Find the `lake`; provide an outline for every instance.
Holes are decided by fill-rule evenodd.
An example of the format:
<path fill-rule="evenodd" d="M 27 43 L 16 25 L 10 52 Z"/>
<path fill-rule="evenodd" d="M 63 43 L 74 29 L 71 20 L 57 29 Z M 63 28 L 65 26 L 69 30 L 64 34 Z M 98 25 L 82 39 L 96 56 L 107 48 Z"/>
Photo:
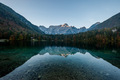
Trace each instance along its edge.
<path fill-rule="evenodd" d="M 118 49 L 113 48 L 111 49 L 103 48 L 105 49 L 87 48 L 80 47 L 61 45 L 47 45 L 42 43 L 36 42 L 21 42 L 17 43 L 11 42 L 13 43 L 1 43 L 0 46 L 0 80 L 120 80 L 120 50 Z"/>

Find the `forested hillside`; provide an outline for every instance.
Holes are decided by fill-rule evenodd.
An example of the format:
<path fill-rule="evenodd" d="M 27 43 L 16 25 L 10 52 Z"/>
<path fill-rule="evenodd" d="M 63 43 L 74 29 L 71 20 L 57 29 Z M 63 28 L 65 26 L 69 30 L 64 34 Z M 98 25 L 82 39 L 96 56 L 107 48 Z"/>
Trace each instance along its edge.
<path fill-rule="evenodd" d="M 34 37 L 35 36 L 42 34 L 43 34 L 45 33 L 40 30 L 39 29 L 38 27 L 34 25 L 22 16 L 17 13 L 10 8 L 1 3 L 0 4 L 0 39 L 4 39 L 17 40 L 21 40 L 29 38 L 32 36 Z"/>

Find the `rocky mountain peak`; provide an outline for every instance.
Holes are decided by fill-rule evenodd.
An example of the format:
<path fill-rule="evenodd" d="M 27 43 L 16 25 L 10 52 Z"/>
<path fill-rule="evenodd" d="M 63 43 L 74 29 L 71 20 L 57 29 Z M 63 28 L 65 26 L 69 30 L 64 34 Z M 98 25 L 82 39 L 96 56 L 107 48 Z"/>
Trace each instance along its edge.
<path fill-rule="evenodd" d="M 85 32 L 87 30 L 85 29 L 87 28 L 83 27 L 79 29 L 73 26 L 70 26 L 66 23 L 62 25 L 53 25 L 48 27 L 50 28 L 46 28 L 42 26 L 43 27 L 40 27 L 38 28 L 47 34 L 51 34 L 55 35 L 56 34 L 66 34 L 64 35 L 71 34 L 75 34 L 81 32 Z"/>
<path fill-rule="evenodd" d="M 95 24 L 100 24 L 100 22 L 96 22 Z"/>
<path fill-rule="evenodd" d="M 84 26 L 79 29 L 86 29 L 86 27 Z"/>
<path fill-rule="evenodd" d="M 60 26 L 62 27 L 68 27 L 70 26 L 66 23 L 62 25 Z"/>
<path fill-rule="evenodd" d="M 90 25 L 90 29 L 89 27 L 88 30 L 92 30 L 93 29 L 98 25 L 101 23 L 99 22 L 97 22 L 91 26 Z"/>

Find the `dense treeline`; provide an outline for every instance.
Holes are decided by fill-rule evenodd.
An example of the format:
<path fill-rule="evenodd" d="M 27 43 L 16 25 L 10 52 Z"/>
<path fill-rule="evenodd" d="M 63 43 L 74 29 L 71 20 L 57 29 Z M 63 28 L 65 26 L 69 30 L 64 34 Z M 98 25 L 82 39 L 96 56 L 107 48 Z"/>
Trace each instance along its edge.
<path fill-rule="evenodd" d="M 120 29 L 119 27 L 115 28 L 115 27 L 113 28 L 107 28 L 100 30 L 87 31 L 87 32 L 77 34 L 73 35 L 56 35 L 52 36 L 54 35 L 49 35 L 41 36 L 41 39 L 39 40 L 45 40 L 51 42 L 59 42 L 70 43 L 79 44 L 77 43 L 82 44 L 80 43 L 89 44 L 94 44 L 100 46 L 98 45 L 103 45 L 101 46 L 106 45 L 118 45 L 119 47 L 120 43 Z"/>
<path fill-rule="evenodd" d="M 99 30 L 87 31 L 87 32 L 71 35 L 47 35 L 43 34 L 45 35 L 34 34 L 28 33 L 30 34 L 20 32 L 18 33 L 13 33 L 9 31 L 5 32 L 7 31 L 0 31 L 0 39 L 1 39 L 5 38 L 3 39 L 16 40 L 24 40 L 28 41 L 31 40 L 35 40 L 47 42 L 54 42 L 58 43 L 59 42 L 70 43 L 79 44 L 77 43 L 82 44 L 80 43 L 88 44 L 103 45 L 101 46 L 106 45 L 120 45 L 120 28 L 118 27 L 114 28 L 116 27 L 112 28 L 107 28 Z"/>

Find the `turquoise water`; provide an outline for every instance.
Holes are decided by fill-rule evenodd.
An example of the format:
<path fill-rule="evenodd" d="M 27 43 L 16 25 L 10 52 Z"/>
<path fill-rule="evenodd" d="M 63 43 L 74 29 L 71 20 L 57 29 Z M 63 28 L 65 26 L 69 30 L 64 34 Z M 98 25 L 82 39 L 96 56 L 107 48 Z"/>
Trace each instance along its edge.
<path fill-rule="evenodd" d="M 111 49 L 108 50 L 84 49 L 74 47 L 66 46 L 43 46 L 39 44 L 37 44 L 37 46 L 30 45 L 6 46 L 1 46 L 0 49 L 0 76 L 1 76 L 0 80 L 120 80 L 120 55 L 119 50 Z"/>

